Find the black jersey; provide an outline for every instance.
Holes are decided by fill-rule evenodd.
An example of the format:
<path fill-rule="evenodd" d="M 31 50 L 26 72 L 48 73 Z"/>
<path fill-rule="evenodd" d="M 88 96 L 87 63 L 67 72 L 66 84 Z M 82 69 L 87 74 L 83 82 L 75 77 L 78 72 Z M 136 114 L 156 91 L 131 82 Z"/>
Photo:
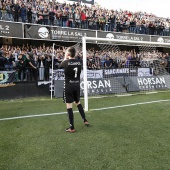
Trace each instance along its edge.
<path fill-rule="evenodd" d="M 62 68 L 64 69 L 65 79 L 65 83 L 68 84 L 66 83 L 71 84 L 80 84 L 80 80 L 81 68 L 81 62 L 76 59 L 70 59 L 63 61 L 59 66 L 60 70 Z"/>

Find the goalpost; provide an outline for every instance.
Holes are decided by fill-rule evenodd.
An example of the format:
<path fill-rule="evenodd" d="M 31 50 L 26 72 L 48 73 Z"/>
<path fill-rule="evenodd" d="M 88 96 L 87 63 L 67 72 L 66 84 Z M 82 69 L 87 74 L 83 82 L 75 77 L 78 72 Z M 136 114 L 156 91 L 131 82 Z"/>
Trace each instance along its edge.
<path fill-rule="evenodd" d="M 102 94 L 116 94 L 140 92 L 148 92 L 158 90 L 165 90 L 170 89 L 170 76 L 163 63 L 163 58 L 161 58 L 161 52 L 158 51 L 158 48 L 170 48 L 170 43 L 151 42 L 141 41 L 120 40 L 114 39 L 103 38 L 99 38 L 83 37 L 82 40 L 83 64 L 83 79 L 84 107 L 85 111 L 88 111 L 88 98 L 89 94 L 94 96 Z M 96 79 L 92 79 L 96 76 L 88 77 L 89 71 L 88 67 L 87 58 L 89 62 L 92 52 L 87 49 L 87 44 L 92 44 L 93 47 L 94 43 L 98 48 L 97 52 L 96 52 L 98 56 L 108 58 L 113 60 L 118 63 L 116 67 L 110 67 L 106 68 L 104 64 L 100 69 L 96 68 L 96 72 L 94 72 L 94 75 L 100 75 Z M 95 70 L 94 68 L 90 68 L 90 75 Z M 92 86 L 96 89 L 89 92 L 88 88 L 92 88 Z M 131 48 L 131 51 L 127 50 L 126 46 L 127 47 Z M 136 64 L 140 62 L 140 67 Z M 132 61 L 134 56 L 135 61 L 136 62 Z"/>

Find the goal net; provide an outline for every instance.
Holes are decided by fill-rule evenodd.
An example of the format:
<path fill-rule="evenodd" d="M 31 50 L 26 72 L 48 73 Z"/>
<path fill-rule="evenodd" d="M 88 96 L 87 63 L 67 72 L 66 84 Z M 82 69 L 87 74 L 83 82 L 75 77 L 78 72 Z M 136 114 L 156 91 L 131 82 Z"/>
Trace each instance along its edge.
<path fill-rule="evenodd" d="M 162 43 L 156 42 L 155 43 L 140 41 L 133 41 L 123 40 L 107 39 L 97 38 L 83 37 L 82 42 L 75 45 L 78 55 L 83 55 L 83 67 L 81 87 L 82 91 L 80 92 L 84 95 L 85 103 L 85 110 L 88 111 L 88 98 L 92 96 L 95 97 L 115 95 L 128 95 L 136 93 L 145 93 L 162 90 L 168 90 L 170 87 L 170 75 L 166 66 L 166 54 L 163 49 L 169 50 L 170 44 L 166 43 Z"/>

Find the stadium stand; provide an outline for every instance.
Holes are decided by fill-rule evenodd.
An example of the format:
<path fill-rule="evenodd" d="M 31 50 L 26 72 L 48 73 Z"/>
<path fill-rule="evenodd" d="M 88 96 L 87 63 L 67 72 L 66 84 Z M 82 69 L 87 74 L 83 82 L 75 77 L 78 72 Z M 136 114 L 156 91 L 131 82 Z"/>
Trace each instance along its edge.
<path fill-rule="evenodd" d="M 166 18 L 160 18 L 154 14 L 150 14 L 145 12 L 137 11 L 139 12 L 133 12 L 126 10 L 121 10 L 113 9 L 111 10 L 105 9 L 100 6 L 95 4 L 90 7 L 85 5 L 81 5 L 80 3 L 72 3 L 72 4 L 64 2 L 65 3 L 61 3 L 54 1 L 42 0 L 32 1 L 34 0 L 26 1 L 13 1 L 9 0 L 7 1 L 0 1 L 0 20 L 13 21 L 17 22 L 20 21 L 26 23 L 41 24 L 48 25 L 52 25 L 64 27 L 87 29 L 107 31 L 124 32 L 140 34 L 158 35 L 169 36 L 170 34 L 170 19 Z"/>

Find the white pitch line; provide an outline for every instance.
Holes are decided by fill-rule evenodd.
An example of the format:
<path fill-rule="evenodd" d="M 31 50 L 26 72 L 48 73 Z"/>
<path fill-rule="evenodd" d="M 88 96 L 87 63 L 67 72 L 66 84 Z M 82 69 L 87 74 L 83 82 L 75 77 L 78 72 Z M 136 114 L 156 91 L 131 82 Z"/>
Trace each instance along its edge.
<path fill-rule="evenodd" d="M 149 104 L 156 103 L 165 102 L 169 102 L 170 100 L 170 99 L 168 100 L 162 100 L 154 101 L 146 102 L 136 103 L 132 104 L 124 105 L 109 107 L 94 109 L 89 110 L 91 111 L 95 111 L 104 110 L 113 109 L 127 107 L 139 105 Z M 56 113 L 45 114 L 33 115 L 21 116 L 15 117 L 5 118 L 1 118 L 0 121 L 9 120 L 22 119 L 27 118 L 40 117 L 51 116 L 58 115 L 67 114 L 67 112 L 60 112 Z M 79 111 L 73 111 L 76 113 Z"/>

